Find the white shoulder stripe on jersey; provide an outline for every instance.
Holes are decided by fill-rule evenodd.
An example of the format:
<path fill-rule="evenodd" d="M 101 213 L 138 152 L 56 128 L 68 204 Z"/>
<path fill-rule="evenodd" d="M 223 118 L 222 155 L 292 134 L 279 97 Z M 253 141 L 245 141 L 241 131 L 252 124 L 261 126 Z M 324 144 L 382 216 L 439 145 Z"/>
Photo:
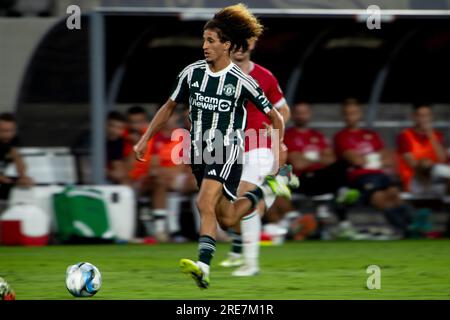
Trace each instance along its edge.
<path fill-rule="evenodd" d="M 235 98 L 238 99 L 240 97 L 241 93 L 242 85 L 242 81 L 238 78 L 236 86 L 235 94 Z"/>
<path fill-rule="evenodd" d="M 253 78 L 249 75 L 245 74 L 240 68 L 236 66 L 236 68 L 234 68 L 241 76 L 247 80 L 256 88 L 259 86 L 257 82 L 256 82 L 254 78 Z"/>
<path fill-rule="evenodd" d="M 187 73 L 180 78 L 180 79 L 177 84 L 177 86 L 174 92 L 173 93 L 170 97 L 170 98 L 172 101 L 176 101 L 176 97 L 177 98 L 183 82 L 187 75 Z"/>
<path fill-rule="evenodd" d="M 251 82 L 252 78 L 243 76 L 242 74 L 238 72 L 234 69 L 233 69 L 229 71 L 231 73 L 239 79 L 241 79 L 243 81 L 248 83 L 251 87 L 255 89 L 259 87 L 259 85 L 255 85 Z"/>
<path fill-rule="evenodd" d="M 255 89 L 260 86 L 258 84 L 251 76 L 249 76 L 242 72 L 242 70 L 238 67 L 232 69 L 229 71 L 232 71 L 235 76 L 243 80 L 248 82 L 251 86 L 255 88 Z"/>
<path fill-rule="evenodd" d="M 250 91 L 251 94 L 255 97 L 259 96 L 260 95 L 256 89 L 249 83 L 247 79 L 243 78 L 238 75 L 233 72 L 235 71 L 230 71 L 230 73 L 234 75 L 240 79 L 245 88 Z"/>
<path fill-rule="evenodd" d="M 205 60 L 199 60 L 185 67 L 179 74 L 179 75 L 183 75 L 182 74 L 190 69 L 193 69 L 197 67 L 205 64 Z"/>
<path fill-rule="evenodd" d="M 230 74 L 234 75 L 237 78 L 243 82 L 241 83 L 246 83 L 248 87 L 253 88 L 251 89 L 256 90 L 256 88 L 249 82 L 247 78 L 245 78 L 240 75 L 234 70 L 230 70 Z"/>
<path fill-rule="evenodd" d="M 261 95 L 258 91 L 246 83 L 244 81 L 243 85 L 246 89 L 250 91 L 250 92 L 255 98 Z"/>
<path fill-rule="evenodd" d="M 192 67 L 190 70 L 189 68 L 188 76 L 188 80 L 187 78 L 188 84 L 188 86 L 191 87 L 191 81 L 193 74 L 193 70 L 194 70 Z"/>
<path fill-rule="evenodd" d="M 195 63 L 194 63 L 188 66 L 180 72 L 178 77 L 180 78 L 184 76 L 186 74 L 193 73 L 193 69 L 194 70 L 198 68 L 201 68 L 204 63 L 203 64 L 203 61 Z"/>

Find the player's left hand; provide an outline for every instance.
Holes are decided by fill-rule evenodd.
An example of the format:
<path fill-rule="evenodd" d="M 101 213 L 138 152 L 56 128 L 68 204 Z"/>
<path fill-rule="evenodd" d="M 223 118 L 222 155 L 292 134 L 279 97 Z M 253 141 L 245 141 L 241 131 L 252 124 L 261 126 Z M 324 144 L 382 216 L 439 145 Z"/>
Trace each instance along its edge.
<path fill-rule="evenodd" d="M 143 162 L 147 161 L 147 159 L 145 159 L 146 149 L 148 144 L 142 141 L 139 141 L 133 148 L 133 150 L 135 153 L 136 160 Z"/>
<path fill-rule="evenodd" d="M 286 164 L 288 155 L 288 150 L 287 146 L 283 143 L 282 142 L 279 146 L 279 165 L 280 167 Z"/>
<path fill-rule="evenodd" d="M 265 122 L 263 122 L 263 126 L 264 126 L 266 131 L 264 135 L 267 136 L 271 136 L 273 127 L 269 124 Z"/>

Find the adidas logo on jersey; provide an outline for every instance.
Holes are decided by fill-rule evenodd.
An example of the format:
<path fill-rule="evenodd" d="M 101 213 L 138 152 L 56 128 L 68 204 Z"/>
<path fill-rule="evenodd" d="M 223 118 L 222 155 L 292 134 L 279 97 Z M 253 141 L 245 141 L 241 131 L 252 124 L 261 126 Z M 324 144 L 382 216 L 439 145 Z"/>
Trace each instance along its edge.
<path fill-rule="evenodd" d="M 217 174 L 216 175 L 216 170 L 214 169 L 210 171 L 209 170 L 208 175 L 211 175 L 216 176 Z"/>
<path fill-rule="evenodd" d="M 191 85 L 193 86 L 191 87 L 197 87 L 198 89 L 199 85 L 198 81 L 197 81 Z"/>

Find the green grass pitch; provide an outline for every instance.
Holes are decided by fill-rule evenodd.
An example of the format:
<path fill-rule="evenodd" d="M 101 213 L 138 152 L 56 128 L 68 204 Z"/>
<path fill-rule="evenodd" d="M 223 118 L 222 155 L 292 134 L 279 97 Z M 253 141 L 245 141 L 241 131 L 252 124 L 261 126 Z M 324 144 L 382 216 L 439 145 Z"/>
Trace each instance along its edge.
<path fill-rule="evenodd" d="M 68 265 L 83 261 L 91 262 L 100 269 L 103 277 L 102 289 L 92 299 L 450 299 L 450 240 L 408 240 L 404 241 L 372 242 L 326 242 L 312 241 L 297 243 L 286 243 L 282 246 L 262 247 L 261 274 L 255 277 L 245 278 L 232 278 L 230 269 L 221 268 L 217 263 L 227 255 L 228 244 L 219 244 L 212 264 L 211 285 L 209 289 L 202 291 L 195 286 L 193 280 L 179 271 L 178 262 L 180 258 L 196 258 L 197 244 L 124 245 L 80 246 L 16 247 L 0 247 L 0 276 L 6 278 L 16 291 L 17 299 L 74 299 L 65 288 L 65 272 Z M 370 275 L 365 270 L 370 265 L 378 265 L 381 269 L 381 290 L 368 290 L 365 283 Z"/>

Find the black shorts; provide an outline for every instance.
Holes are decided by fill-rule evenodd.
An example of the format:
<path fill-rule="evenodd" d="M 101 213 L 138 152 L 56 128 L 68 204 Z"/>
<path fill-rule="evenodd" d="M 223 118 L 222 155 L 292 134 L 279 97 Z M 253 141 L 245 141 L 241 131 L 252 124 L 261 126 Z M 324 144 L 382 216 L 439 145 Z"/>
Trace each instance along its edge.
<path fill-rule="evenodd" d="M 388 175 L 381 173 L 376 173 L 374 174 L 369 174 L 363 175 L 354 180 L 350 185 L 351 187 L 359 190 L 362 194 L 361 200 L 368 205 L 371 197 L 375 192 L 388 189 L 388 188 L 396 185 Z"/>
<path fill-rule="evenodd" d="M 198 161 L 192 160 L 195 159 L 191 151 L 191 166 L 192 172 L 196 179 L 199 190 L 204 178 L 215 180 L 223 184 L 223 194 L 230 200 L 235 200 L 237 197 L 237 190 L 240 182 L 242 171 L 242 160 L 243 150 L 239 145 L 235 145 L 228 148 L 223 147 L 223 158 L 217 161 Z M 215 155 L 213 150 L 210 159 L 213 159 Z"/>
<path fill-rule="evenodd" d="M 338 161 L 330 165 L 314 171 L 301 173 L 299 176 L 300 184 L 299 188 L 293 190 L 293 192 L 303 194 L 307 196 L 316 196 L 331 193 L 336 193 L 339 188 L 346 185 L 346 165 L 343 163 Z"/>

